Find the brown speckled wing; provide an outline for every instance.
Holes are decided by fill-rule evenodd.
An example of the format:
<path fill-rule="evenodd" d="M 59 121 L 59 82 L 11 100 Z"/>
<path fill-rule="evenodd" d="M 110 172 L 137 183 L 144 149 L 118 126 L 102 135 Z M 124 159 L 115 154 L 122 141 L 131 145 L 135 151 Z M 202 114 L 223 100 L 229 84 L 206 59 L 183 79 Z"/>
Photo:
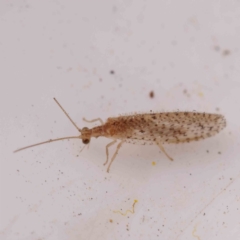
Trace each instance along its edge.
<path fill-rule="evenodd" d="M 160 113 L 140 114 L 125 116 L 114 118 L 116 122 L 124 124 L 124 128 L 121 129 L 122 131 L 117 132 L 114 138 L 124 140 L 127 142 L 135 144 L 153 144 L 157 139 L 164 143 L 178 143 L 194 141 L 207 138 L 212 136 L 216 134 L 223 129 L 226 125 L 226 120 L 222 115 L 218 114 L 199 113 L 193 112 L 169 112 L 164 113 Z"/>

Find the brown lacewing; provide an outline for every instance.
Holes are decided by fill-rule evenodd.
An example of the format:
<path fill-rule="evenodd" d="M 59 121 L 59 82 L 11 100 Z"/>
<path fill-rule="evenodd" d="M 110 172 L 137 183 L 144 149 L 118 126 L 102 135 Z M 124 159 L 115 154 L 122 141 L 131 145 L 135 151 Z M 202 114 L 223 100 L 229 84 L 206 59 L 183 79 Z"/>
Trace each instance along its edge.
<path fill-rule="evenodd" d="M 116 157 L 121 146 L 125 143 L 142 144 L 144 145 L 149 144 L 156 144 L 169 160 L 173 160 L 164 149 L 163 144 L 168 143 L 181 143 L 195 141 L 209 137 L 210 137 L 220 132 L 226 125 L 226 121 L 223 115 L 217 114 L 193 112 L 167 112 L 135 114 L 127 115 L 116 117 L 108 118 L 105 124 L 100 118 L 94 119 L 90 121 L 83 118 L 83 120 L 89 123 L 98 122 L 102 123 L 100 125 L 90 129 L 86 127 L 80 129 L 74 122 L 56 99 L 54 98 L 55 101 L 75 127 L 80 132 L 80 136 L 72 136 L 53 139 L 28 146 L 13 151 L 16 152 L 39 145 L 67 139 L 82 139 L 83 144 L 89 144 L 92 137 L 98 138 L 99 137 L 106 137 L 112 139 L 110 143 L 106 145 L 106 160 L 104 164 L 105 166 L 108 162 L 109 154 L 109 147 L 117 143 L 117 139 L 119 142 L 107 168 L 107 172 L 109 172 L 112 163 Z"/>

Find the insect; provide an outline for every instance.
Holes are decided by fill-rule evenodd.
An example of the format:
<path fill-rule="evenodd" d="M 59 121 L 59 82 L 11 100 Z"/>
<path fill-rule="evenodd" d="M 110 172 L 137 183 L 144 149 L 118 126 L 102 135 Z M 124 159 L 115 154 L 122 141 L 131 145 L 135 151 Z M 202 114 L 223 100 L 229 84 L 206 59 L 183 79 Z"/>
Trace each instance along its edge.
<path fill-rule="evenodd" d="M 100 122 L 100 125 L 92 128 L 85 127 L 81 129 L 77 126 L 57 100 L 54 97 L 54 100 L 79 132 L 80 132 L 80 136 L 72 136 L 53 139 L 24 147 L 13 151 L 16 152 L 29 148 L 47 143 L 68 139 L 82 139 L 83 144 L 89 144 L 92 137 L 98 138 L 99 137 L 106 137 L 112 139 L 110 143 L 106 145 L 106 160 L 104 165 L 108 164 L 107 171 L 108 173 L 111 166 L 118 153 L 119 150 L 124 143 L 143 144 L 143 145 L 150 144 L 156 144 L 169 160 L 173 160 L 164 149 L 163 144 L 168 143 L 181 143 L 195 141 L 213 136 L 222 130 L 226 125 L 226 121 L 223 115 L 217 114 L 193 112 L 167 112 L 153 113 L 135 114 L 109 118 L 105 123 L 99 117 L 90 121 L 83 118 L 83 120 L 89 123 Z M 109 147 L 110 147 L 117 143 L 117 139 L 119 142 L 114 153 L 109 163 Z"/>

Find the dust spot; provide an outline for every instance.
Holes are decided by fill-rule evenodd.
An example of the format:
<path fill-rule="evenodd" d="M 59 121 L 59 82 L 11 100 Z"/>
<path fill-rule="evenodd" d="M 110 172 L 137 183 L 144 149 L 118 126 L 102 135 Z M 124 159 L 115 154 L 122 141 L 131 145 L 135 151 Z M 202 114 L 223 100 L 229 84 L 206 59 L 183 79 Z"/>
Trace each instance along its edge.
<path fill-rule="evenodd" d="M 222 54 L 223 56 L 227 56 L 231 54 L 231 51 L 227 49 L 223 50 Z"/>
<path fill-rule="evenodd" d="M 154 98 L 155 94 L 154 91 L 150 91 L 149 96 L 150 98 Z"/>
<path fill-rule="evenodd" d="M 214 50 L 216 51 L 220 51 L 220 47 L 218 46 L 214 46 Z"/>
<path fill-rule="evenodd" d="M 187 96 L 188 97 L 190 97 L 190 95 L 187 89 L 184 89 L 183 92 L 183 94 Z"/>

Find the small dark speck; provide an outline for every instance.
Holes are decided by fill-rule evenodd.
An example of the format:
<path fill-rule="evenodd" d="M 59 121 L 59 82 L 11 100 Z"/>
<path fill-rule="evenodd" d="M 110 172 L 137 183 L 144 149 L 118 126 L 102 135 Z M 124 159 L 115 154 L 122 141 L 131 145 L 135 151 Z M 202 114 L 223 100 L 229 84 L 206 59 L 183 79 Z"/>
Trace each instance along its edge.
<path fill-rule="evenodd" d="M 118 9 L 116 6 L 112 6 L 114 7 L 112 9 L 114 13 L 116 13 Z"/>
<path fill-rule="evenodd" d="M 220 47 L 218 46 L 214 46 L 214 50 L 217 51 L 221 50 L 220 49 Z"/>
<path fill-rule="evenodd" d="M 99 81 L 102 82 L 102 78 L 99 78 Z"/>
<path fill-rule="evenodd" d="M 225 50 L 223 50 L 222 54 L 223 56 L 227 56 L 230 55 L 231 51 L 227 49 Z"/>
<path fill-rule="evenodd" d="M 188 97 L 192 96 L 189 94 L 187 89 L 184 89 L 183 92 L 183 94 L 187 96 Z"/>
<path fill-rule="evenodd" d="M 115 72 L 116 71 L 112 70 L 111 69 L 110 74 L 114 75 L 112 74 L 115 74 Z"/>
<path fill-rule="evenodd" d="M 209 150 L 206 150 L 207 153 L 209 153 Z"/>
<path fill-rule="evenodd" d="M 218 153 L 219 154 L 221 154 L 220 150 Z"/>
<path fill-rule="evenodd" d="M 78 216 L 81 216 L 82 214 L 83 213 L 79 213 Z"/>
<path fill-rule="evenodd" d="M 207 214 L 205 213 L 202 215 L 205 216 Z"/>
<path fill-rule="evenodd" d="M 216 111 L 219 111 L 220 110 L 217 106 L 216 109 Z"/>
<path fill-rule="evenodd" d="M 154 98 L 154 94 L 155 96 L 154 91 L 150 91 L 149 96 L 151 97 L 149 98 Z"/>

